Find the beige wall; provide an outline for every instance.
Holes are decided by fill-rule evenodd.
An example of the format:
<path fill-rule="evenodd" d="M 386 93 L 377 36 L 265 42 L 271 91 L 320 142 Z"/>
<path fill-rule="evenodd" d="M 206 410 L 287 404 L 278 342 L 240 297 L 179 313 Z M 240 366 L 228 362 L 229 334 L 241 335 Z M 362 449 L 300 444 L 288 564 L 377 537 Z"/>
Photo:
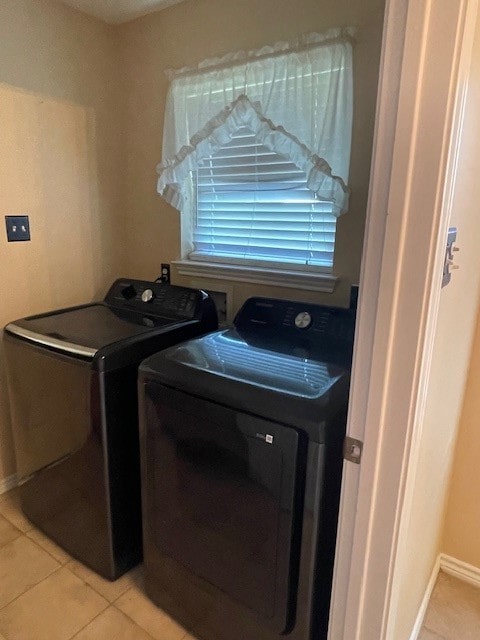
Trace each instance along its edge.
<path fill-rule="evenodd" d="M 0 3 L 0 172 L 0 198 L 0 325 L 24 315 L 81 302 L 103 294 L 106 285 L 119 270 L 122 227 L 115 223 L 119 200 L 116 190 L 118 181 L 119 155 L 118 123 L 116 119 L 117 85 L 114 81 L 116 69 L 116 43 L 113 29 L 55 2 L 46 0 L 17 0 Z M 0 351 L 0 482 L 15 472 L 2 353 Z M 28 243 L 7 243 L 3 219 L 5 215 L 23 213 L 30 215 L 32 240 Z"/>
<path fill-rule="evenodd" d="M 441 550 L 445 553 L 480 569 L 480 511 L 479 488 L 480 432 L 480 320 L 477 327 L 469 373 L 455 454 Z"/>
<path fill-rule="evenodd" d="M 402 546 L 400 550 L 398 608 L 392 640 L 404 640 L 409 638 L 439 552 L 464 551 L 473 544 L 479 545 L 478 528 L 472 525 L 480 523 L 480 509 L 477 492 L 464 495 L 477 481 L 478 458 L 474 458 L 474 451 L 480 451 L 480 434 L 471 442 L 465 441 L 465 433 L 471 432 L 475 408 L 480 408 L 478 400 L 472 405 L 473 394 L 479 394 L 472 385 L 480 381 L 480 362 L 472 368 L 467 395 L 467 405 L 470 396 L 470 406 L 464 414 L 454 473 L 454 489 L 447 517 L 447 541 L 441 541 L 455 444 L 462 407 L 476 321 L 480 288 L 480 253 L 478 249 L 480 234 L 480 218 L 477 211 L 480 195 L 478 142 L 480 134 L 480 20 L 477 29 L 463 130 L 460 146 L 458 169 L 454 194 L 451 226 L 458 227 L 457 244 L 461 251 L 455 254 L 455 262 L 461 267 L 452 273 L 452 282 L 442 290 L 435 337 L 433 357 L 425 400 L 427 405 L 421 427 L 420 448 L 415 452 L 410 477 L 408 481 L 411 499 L 404 512 Z M 480 548 L 474 556 L 480 564 Z M 453 548 L 450 543 L 454 538 L 459 545 Z M 480 354 L 480 339 L 475 352 Z M 461 513 L 463 508 L 470 513 Z"/>
<path fill-rule="evenodd" d="M 353 25 L 358 28 L 354 53 L 355 108 L 350 181 L 352 192 L 350 211 L 339 220 L 335 270 L 340 279 L 334 294 L 307 293 L 289 289 L 183 279 L 177 276 L 174 282 L 227 290 L 233 294 L 233 310 L 246 298 L 253 294 L 316 300 L 334 304 L 347 304 L 350 284 L 358 282 L 365 219 L 383 17 L 384 0 L 367 0 L 353 3 L 349 0 L 236 0 L 190 0 L 120 27 L 122 67 L 125 73 L 122 93 L 125 102 L 124 127 L 126 132 L 125 221 L 128 236 L 127 255 L 129 273 L 140 277 L 151 278 L 159 274 L 161 262 L 170 262 L 180 257 L 179 214 L 156 194 L 156 165 L 160 158 L 165 97 L 168 86 L 163 70 L 197 64 L 205 58 L 243 49 L 253 49 L 311 31 L 320 31 L 333 26 Z"/>
<path fill-rule="evenodd" d="M 455 453 L 441 547 L 441 551 L 457 559 L 480 568 L 480 502 L 479 497 L 480 423 L 480 315 L 479 317 L 471 357 Z M 471 183 L 477 182 L 471 191 L 468 210 L 473 218 L 478 219 L 478 204 L 480 197 L 480 188 L 478 184 L 478 176 L 480 169 L 478 158 L 478 141 L 480 137 L 480 17 L 477 26 L 477 35 L 474 52 L 474 61 L 469 91 L 469 98 L 465 131 L 468 139 L 465 143 L 470 161 L 463 169 Z M 456 335 L 463 331 L 464 308 L 459 306 Z M 477 225 L 472 241 L 475 245 L 478 253 L 478 241 L 480 237 L 480 229 Z"/>

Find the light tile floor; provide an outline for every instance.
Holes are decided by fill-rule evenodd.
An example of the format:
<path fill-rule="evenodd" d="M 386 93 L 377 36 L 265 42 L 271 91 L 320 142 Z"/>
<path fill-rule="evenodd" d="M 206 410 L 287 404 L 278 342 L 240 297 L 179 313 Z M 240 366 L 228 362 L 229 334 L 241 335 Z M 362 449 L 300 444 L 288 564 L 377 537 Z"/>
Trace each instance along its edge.
<path fill-rule="evenodd" d="M 105 580 L 72 558 L 33 526 L 23 515 L 19 507 L 17 495 L 14 490 L 0 497 L 0 640 L 195 640 L 177 623 L 153 604 L 143 593 L 141 567 L 135 569 L 113 583 Z M 480 640 L 480 590 L 441 572 L 432 595 L 418 640 Z"/>
<path fill-rule="evenodd" d="M 480 640 L 480 589 L 476 587 L 463 582 L 444 573 L 440 572 L 428 606 L 423 625 L 418 640 Z"/>
<path fill-rule="evenodd" d="M 154 605 L 143 593 L 141 567 L 133 570 L 113 583 L 103 579 L 72 558 L 33 526 L 23 515 L 19 507 L 17 494 L 14 490 L 0 497 L 0 640 L 196 640 L 178 624 Z"/>

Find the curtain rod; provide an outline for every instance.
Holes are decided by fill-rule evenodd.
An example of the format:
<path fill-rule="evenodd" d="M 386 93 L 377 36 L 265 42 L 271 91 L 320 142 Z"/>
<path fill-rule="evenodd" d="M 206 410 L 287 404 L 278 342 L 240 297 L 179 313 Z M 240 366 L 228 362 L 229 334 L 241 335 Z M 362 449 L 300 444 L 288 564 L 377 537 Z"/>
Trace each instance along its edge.
<path fill-rule="evenodd" d="M 338 36 L 330 38 L 317 42 L 312 42 L 277 51 L 256 55 L 250 55 L 246 53 L 244 58 L 235 60 L 226 61 L 200 68 L 182 70 L 176 71 L 168 68 L 165 72 L 170 81 L 180 78 L 201 75 L 226 68 L 230 68 L 243 66 L 249 63 L 269 58 L 275 58 L 290 53 L 301 52 L 334 44 L 348 42 L 353 46 L 355 40 L 345 28 Z"/>

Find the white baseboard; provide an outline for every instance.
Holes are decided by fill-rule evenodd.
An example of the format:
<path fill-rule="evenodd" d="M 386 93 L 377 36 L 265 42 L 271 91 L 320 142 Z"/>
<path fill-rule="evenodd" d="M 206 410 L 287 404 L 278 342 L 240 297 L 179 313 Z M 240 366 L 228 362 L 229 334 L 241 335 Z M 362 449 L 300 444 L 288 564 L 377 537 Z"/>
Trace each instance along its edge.
<path fill-rule="evenodd" d="M 409 640 L 417 640 L 421 629 L 427 608 L 440 570 L 456 578 L 472 585 L 476 587 L 480 587 L 480 568 L 474 566 L 459 560 L 446 554 L 440 554 L 437 559 L 434 567 L 426 590 Z"/>
<path fill-rule="evenodd" d="M 409 640 L 417 640 L 422 627 L 426 611 L 441 567 L 441 556 L 438 556 L 431 574 L 418 614 Z"/>
<path fill-rule="evenodd" d="M 477 587 L 480 587 L 480 568 L 474 566 L 447 555 L 441 553 L 439 557 L 440 561 L 440 569 L 446 573 L 454 577 Z"/>
<path fill-rule="evenodd" d="M 16 474 L 14 474 L 2 479 L 0 479 L 0 495 L 12 489 L 18 485 Z"/>

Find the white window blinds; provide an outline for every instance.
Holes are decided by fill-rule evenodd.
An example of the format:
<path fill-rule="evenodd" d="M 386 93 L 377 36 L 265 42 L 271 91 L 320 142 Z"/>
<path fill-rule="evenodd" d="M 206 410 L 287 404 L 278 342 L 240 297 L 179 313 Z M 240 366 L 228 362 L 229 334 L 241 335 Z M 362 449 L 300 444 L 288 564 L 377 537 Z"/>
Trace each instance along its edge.
<path fill-rule="evenodd" d="M 231 141 L 204 161 L 196 173 L 196 219 L 193 233 L 194 251 L 189 255 L 196 259 L 213 260 L 223 258 L 230 262 L 245 261 L 255 264 L 262 261 L 332 267 L 336 221 L 332 203 L 319 200 L 306 185 L 307 179 L 305 172 L 289 160 L 259 143 L 251 130 L 243 126 L 232 136 Z"/>

